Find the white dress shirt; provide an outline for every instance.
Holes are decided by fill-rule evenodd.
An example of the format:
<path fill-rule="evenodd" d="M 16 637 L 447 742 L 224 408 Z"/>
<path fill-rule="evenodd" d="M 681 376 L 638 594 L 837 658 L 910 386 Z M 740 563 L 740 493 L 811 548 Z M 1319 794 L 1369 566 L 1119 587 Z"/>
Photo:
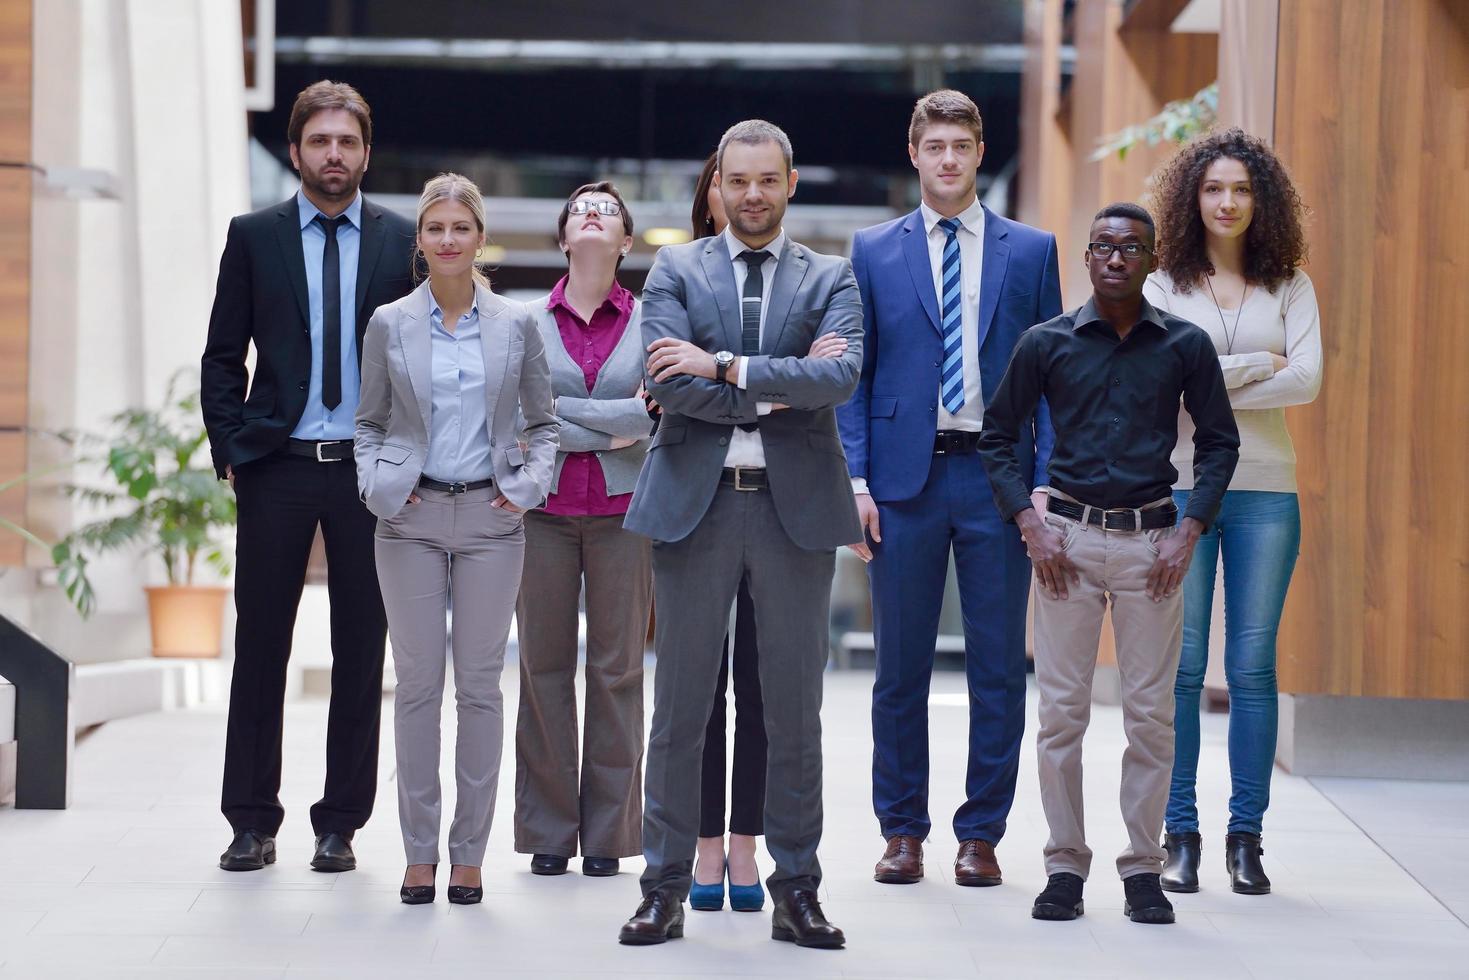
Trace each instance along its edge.
<path fill-rule="evenodd" d="M 765 459 L 762 440 L 758 431 L 747 431 L 732 426 L 729 446 L 724 465 L 728 467 L 765 467 Z M 760 318 L 760 332 L 762 345 L 773 283 L 786 239 L 783 228 L 775 239 L 759 250 L 770 254 L 760 267 L 763 287 Z M 732 263 L 736 296 L 742 296 L 749 269 L 748 264 L 737 256 L 751 248 L 736 237 L 730 225 L 722 235 Z M 738 387 L 746 390 L 748 380 L 747 359 L 741 356 L 738 360 Z M 767 415 L 772 409 L 772 402 L 757 402 L 758 415 Z M 742 324 L 742 307 L 737 307 L 741 315 Z"/>

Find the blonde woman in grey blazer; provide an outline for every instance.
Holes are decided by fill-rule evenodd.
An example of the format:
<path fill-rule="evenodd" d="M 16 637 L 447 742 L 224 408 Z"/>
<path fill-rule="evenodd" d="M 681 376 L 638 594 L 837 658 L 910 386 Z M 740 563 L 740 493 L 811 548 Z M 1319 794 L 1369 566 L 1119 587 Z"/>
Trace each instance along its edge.
<path fill-rule="evenodd" d="M 395 731 L 399 812 L 408 866 L 400 896 L 407 905 L 433 901 L 440 832 L 440 717 L 448 650 L 452 650 L 458 719 L 455 765 L 457 796 L 448 842 L 450 902 L 473 905 L 483 896 L 480 872 L 492 818 L 502 750 L 503 712 L 499 678 L 525 550 L 523 513 L 543 502 L 550 484 L 558 437 L 549 372 L 540 335 L 527 309 L 496 296 L 472 263 L 485 238 L 484 204 L 472 181 L 445 173 L 427 182 L 418 204 L 417 247 L 430 275 L 410 296 L 375 311 L 365 337 L 354 450 L 361 498 L 378 520 L 374 550 L 396 668 Z M 448 631 L 450 600 L 455 605 L 451 636 Z"/>
<path fill-rule="evenodd" d="M 643 748 L 643 659 L 651 601 L 651 554 L 648 539 L 623 529 L 622 522 L 647 451 L 652 424 L 642 390 L 643 355 L 638 303 L 616 280 L 617 267 L 632 244 L 633 220 L 615 186 L 601 181 L 578 188 L 564 204 L 558 222 L 558 239 L 569 260 L 569 271 L 548 296 L 531 304 L 550 365 L 561 439 L 550 496 L 544 508 L 526 516 L 527 557 L 517 613 L 521 681 L 516 743 L 515 847 L 531 856 L 531 871 L 548 876 L 566 872 L 571 856 L 581 853 L 584 875 L 616 875 L 620 858 L 641 853 L 641 775 Z M 577 614 L 585 585 L 586 687 L 584 723 L 579 725 L 575 684 L 579 650 Z"/>

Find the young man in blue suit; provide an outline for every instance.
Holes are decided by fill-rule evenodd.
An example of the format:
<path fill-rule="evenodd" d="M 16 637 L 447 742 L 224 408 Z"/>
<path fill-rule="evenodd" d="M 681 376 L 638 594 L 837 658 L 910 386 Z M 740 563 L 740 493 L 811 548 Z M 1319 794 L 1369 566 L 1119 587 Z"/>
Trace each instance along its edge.
<path fill-rule="evenodd" d="M 998 885 L 1002 876 L 994 853 L 1013 800 L 1024 721 L 1026 612 L 1031 568 L 1020 534 L 997 513 L 977 450 L 986 398 L 995 391 L 1021 332 L 1062 312 L 1055 236 L 993 214 L 976 199 L 976 174 L 984 150 L 980 112 L 967 95 L 944 89 L 918 100 L 910 124 L 908 153 L 921 182 L 922 205 L 904 217 L 856 233 L 851 257 L 864 309 L 864 360 L 858 388 L 838 417 L 866 542 L 855 549 L 869 563 L 877 662 L 873 701 L 873 801 L 887 847 L 873 874 L 880 883 L 914 883 L 923 876 L 922 844 L 930 832 L 927 700 L 950 551 L 956 564 L 963 617 L 970 717 L 965 799 L 952 820 L 959 847 L 954 870 L 958 885 Z M 1024 465 L 1041 484 L 1053 437 L 1043 402 L 1020 451 Z"/>

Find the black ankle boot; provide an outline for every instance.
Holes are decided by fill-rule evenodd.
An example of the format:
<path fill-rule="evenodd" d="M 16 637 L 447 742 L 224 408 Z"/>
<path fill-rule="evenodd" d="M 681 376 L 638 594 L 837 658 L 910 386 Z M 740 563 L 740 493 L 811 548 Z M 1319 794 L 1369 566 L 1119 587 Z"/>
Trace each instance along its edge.
<path fill-rule="evenodd" d="M 1161 876 L 1161 887 L 1166 891 L 1180 893 L 1193 893 L 1199 891 L 1198 872 L 1201 859 L 1201 835 L 1196 832 L 1175 833 L 1165 833 L 1163 845 L 1168 854 Z"/>
<path fill-rule="evenodd" d="M 1268 894 L 1271 890 L 1271 883 L 1264 870 L 1260 858 L 1263 853 L 1260 834 L 1232 833 L 1227 835 L 1225 845 L 1226 868 L 1231 877 L 1232 891 L 1241 894 Z"/>

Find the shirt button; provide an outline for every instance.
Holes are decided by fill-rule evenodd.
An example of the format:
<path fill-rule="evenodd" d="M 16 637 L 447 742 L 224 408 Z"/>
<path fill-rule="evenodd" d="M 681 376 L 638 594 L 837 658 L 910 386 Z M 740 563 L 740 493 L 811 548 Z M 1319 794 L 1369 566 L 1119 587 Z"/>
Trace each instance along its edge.
<path fill-rule="evenodd" d="M 729 440 L 725 437 L 721 437 L 718 441 L 718 444 L 722 446 L 727 445 Z"/>
<path fill-rule="evenodd" d="M 301 383 L 297 385 L 299 390 L 306 390 L 308 384 L 304 383 Z"/>
<path fill-rule="evenodd" d="M 936 406 L 935 406 L 930 405 L 930 412 L 932 413 L 936 413 Z"/>
<path fill-rule="evenodd" d="M 1114 378 L 1112 382 L 1114 386 L 1120 386 L 1120 378 Z"/>
<path fill-rule="evenodd" d="M 1112 421 L 1114 425 L 1119 424 L 1120 424 L 1120 418 L 1116 417 L 1114 417 Z"/>

